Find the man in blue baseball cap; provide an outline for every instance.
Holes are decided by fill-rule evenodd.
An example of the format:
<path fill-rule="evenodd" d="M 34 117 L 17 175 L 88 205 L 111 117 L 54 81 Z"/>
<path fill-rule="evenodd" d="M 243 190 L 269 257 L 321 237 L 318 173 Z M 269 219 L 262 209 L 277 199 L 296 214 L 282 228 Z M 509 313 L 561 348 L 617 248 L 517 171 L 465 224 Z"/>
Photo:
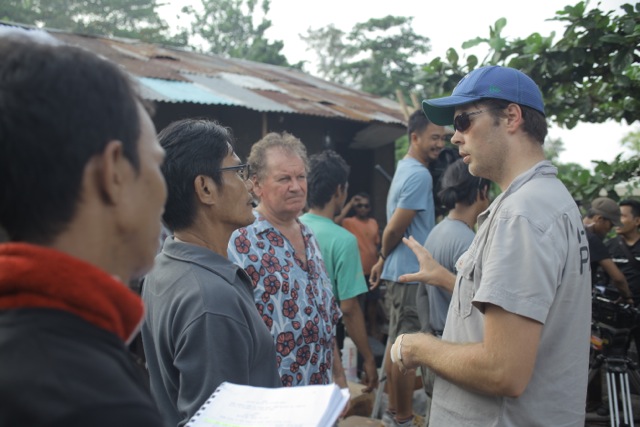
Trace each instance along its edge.
<path fill-rule="evenodd" d="M 402 370 L 425 365 L 437 374 L 429 425 L 502 426 L 584 426 L 591 315 L 589 257 L 587 242 L 579 211 L 572 197 L 556 176 L 557 170 L 544 156 L 542 145 L 547 132 L 542 96 L 537 86 L 528 76 L 512 68 L 491 66 L 476 69 L 463 78 L 449 97 L 423 101 L 423 110 L 430 120 L 439 125 L 453 125 L 455 130 L 452 139 L 472 174 L 496 182 L 503 191 L 478 219 L 478 232 L 469 249 L 456 263 L 457 277 L 435 262 L 423 245 L 411 238 L 403 240 L 417 255 L 421 266 L 418 273 L 401 276 L 398 281 L 421 281 L 453 291 L 452 299 L 442 339 L 426 334 L 405 334 L 398 337 L 391 351 L 392 357 Z"/>

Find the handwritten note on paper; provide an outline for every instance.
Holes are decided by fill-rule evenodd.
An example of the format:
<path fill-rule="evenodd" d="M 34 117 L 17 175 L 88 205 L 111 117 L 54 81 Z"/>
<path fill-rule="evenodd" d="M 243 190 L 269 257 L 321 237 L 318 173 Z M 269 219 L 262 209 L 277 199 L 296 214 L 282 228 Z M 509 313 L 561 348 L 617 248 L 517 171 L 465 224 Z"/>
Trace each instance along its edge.
<path fill-rule="evenodd" d="M 211 427 L 215 426 L 234 427 L 324 427 L 332 425 L 336 420 L 349 399 L 348 390 L 342 391 L 334 384 L 272 389 L 232 384 L 225 382 L 218 387 L 211 397 L 184 427 Z"/>

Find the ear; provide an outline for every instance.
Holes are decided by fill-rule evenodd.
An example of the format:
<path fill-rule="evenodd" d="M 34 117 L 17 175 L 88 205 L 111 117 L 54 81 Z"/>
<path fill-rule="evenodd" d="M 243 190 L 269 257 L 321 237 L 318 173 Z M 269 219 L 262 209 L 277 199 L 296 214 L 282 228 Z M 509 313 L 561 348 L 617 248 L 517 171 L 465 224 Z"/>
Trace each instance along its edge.
<path fill-rule="evenodd" d="M 116 139 L 109 142 L 101 153 L 93 157 L 88 165 L 86 171 L 93 171 L 98 192 L 105 203 L 110 204 L 116 204 L 122 197 L 123 193 L 126 189 L 127 182 L 127 177 L 135 174 L 133 167 L 129 161 L 124 155 L 122 143 Z"/>
<path fill-rule="evenodd" d="M 506 110 L 507 120 L 507 130 L 511 133 L 515 133 L 521 126 L 523 122 L 522 111 L 521 107 L 514 103 L 512 103 L 507 106 Z"/>
<path fill-rule="evenodd" d="M 219 194 L 219 189 L 218 187 L 212 178 L 204 175 L 197 175 L 194 180 L 194 188 L 195 194 L 199 202 L 205 205 L 215 205 L 217 201 Z"/>
<path fill-rule="evenodd" d="M 482 200 L 486 200 L 488 197 L 489 186 L 487 186 L 482 189 L 479 189 L 478 191 L 478 195 L 481 201 Z"/>
<path fill-rule="evenodd" d="M 252 190 L 251 190 L 256 197 L 259 198 L 262 196 L 262 189 L 261 182 L 258 177 L 257 174 L 253 174 L 250 179 L 252 183 Z"/>

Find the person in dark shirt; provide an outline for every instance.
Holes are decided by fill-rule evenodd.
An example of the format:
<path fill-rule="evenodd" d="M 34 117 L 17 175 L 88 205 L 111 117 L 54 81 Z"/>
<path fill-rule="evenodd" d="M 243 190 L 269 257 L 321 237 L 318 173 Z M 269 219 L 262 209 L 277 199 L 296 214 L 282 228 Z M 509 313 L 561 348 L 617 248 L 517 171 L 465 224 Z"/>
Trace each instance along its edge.
<path fill-rule="evenodd" d="M 636 200 L 628 199 L 619 202 L 620 210 L 620 225 L 615 227 L 617 237 L 607 241 L 606 246 L 614 263 L 624 275 L 628 283 L 630 289 L 635 301 L 640 302 L 640 201 Z"/>
<path fill-rule="evenodd" d="M 0 246 L 0 426 L 131 427 L 156 427 L 164 425 L 147 387 L 144 369 L 136 364 L 126 348 L 143 322 L 143 301 L 125 285 L 146 273 L 153 266 L 167 191 L 160 167 L 165 154 L 157 139 L 155 128 L 128 76 L 118 66 L 87 50 L 63 44 L 44 32 L 0 28 L 0 183 L 0 223 L 9 240 Z"/>
<path fill-rule="evenodd" d="M 611 198 L 601 197 L 593 200 L 583 221 L 589 246 L 592 286 L 607 296 L 613 291 L 613 298 L 620 302 L 633 303 L 632 295 L 624 275 L 613 262 L 603 240 L 613 227 L 622 225 L 620 218 L 620 210 L 617 204 Z M 588 386 L 587 399 L 587 411 L 595 409 L 600 416 L 608 414 L 607 406 L 602 404 L 602 388 L 600 376 L 598 374 Z M 608 281 L 614 288 L 607 287 Z"/>
<path fill-rule="evenodd" d="M 606 242 L 606 246 L 609 251 L 612 260 L 625 277 L 627 281 L 637 307 L 640 301 L 640 201 L 629 199 L 619 201 L 620 211 L 620 226 L 615 227 L 617 237 L 611 239 Z M 632 330 L 632 336 L 635 343 L 637 354 L 640 355 L 640 326 Z"/>
<path fill-rule="evenodd" d="M 149 370 L 151 390 L 164 418 L 172 426 L 184 426 L 222 382 L 272 388 L 282 386 L 277 369 L 275 345 L 255 306 L 251 279 L 245 271 L 227 259 L 227 245 L 233 230 L 253 222 L 250 172 L 248 164 L 242 164 L 235 152 L 232 131 L 208 119 L 184 119 L 172 123 L 160 132 L 158 139 L 166 154 L 162 170 L 168 186 L 168 198 L 162 220 L 171 233 L 165 240 L 154 267 L 145 279 L 142 294 L 147 310 L 142 336 Z"/>
<path fill-rule="evenodd" d="M 605 276 L 601 274 L 601 271 L 609 277 L 610 283 L 617 289 L 619 296 L 624 302 L 632 303 L 633 299 L 626 278 L 614 263 L 603 241 L 613 226 L 619 226 L 623 224 L 620 221 L 620 210 L 617 204 L 612 199 L 605 197 L 601 197 L 593 200 L 589 209 L 583 221 L 589 245 L 592 279 L 592 286 L 604 287 L 606 284 Z"/>

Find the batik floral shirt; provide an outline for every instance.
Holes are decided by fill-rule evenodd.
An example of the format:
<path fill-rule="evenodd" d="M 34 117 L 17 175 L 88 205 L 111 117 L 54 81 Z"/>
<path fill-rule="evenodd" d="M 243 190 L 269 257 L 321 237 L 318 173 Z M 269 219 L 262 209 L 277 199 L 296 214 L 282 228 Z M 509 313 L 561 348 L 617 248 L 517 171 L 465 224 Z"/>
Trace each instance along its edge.
<path fill-rule="evenodd" d="M 317 241 L 309 228 L 300 223 L 304 239 L 307 262 L 306 271 L 287 238 L 256 211 L 256 220 L 252 225 L 235 231 L 230 240 L 228 248 L 229 259 L 245 269 L 252 279 L 256 306 L 264 322 L 271 332 L 276 344 L 276 357 L 283 386 L 293 386 L 315 384 L 327 384 L 332 382 L 333 342 L 336 325 L 341 315 L 332 291 L 332 286 L 327 274 Z"/>

